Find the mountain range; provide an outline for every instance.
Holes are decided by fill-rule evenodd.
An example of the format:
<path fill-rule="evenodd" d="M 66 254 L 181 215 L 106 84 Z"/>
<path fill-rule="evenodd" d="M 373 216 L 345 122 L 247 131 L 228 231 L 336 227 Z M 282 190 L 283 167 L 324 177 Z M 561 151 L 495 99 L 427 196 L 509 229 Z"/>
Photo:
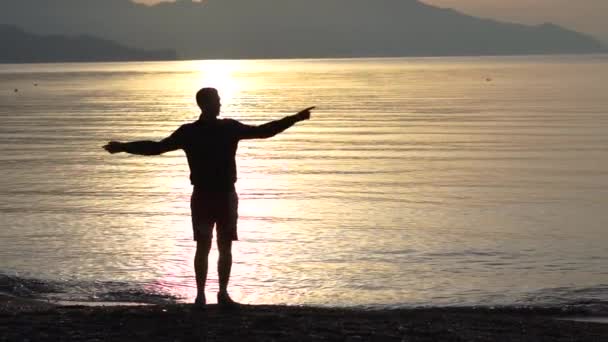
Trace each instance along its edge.
<path fill-rule="evenodd" d="M 127 61 L 134 60 L 143 61 L 177 59 L 176 51 L 168 50 L 150 51 L 131 48 L 107 40 L 85 35 L 75 36 L 47 35 L 37 35 L 28 33 L 19 28 L 8 25 L 0 25 L 0 46 L 4 47 L 0 52 L 0 63 L 32 63 L 55 62 L 78 62 L 101 61 Z"/>
<path fill-rule="evenodd" d="M 0 4 L 0 23 L 17 25 L 29 31 L 41 34 L 80 35 L 85 34 L 104 38 L 139 49 L 152 50 L 175 49 L 181 58 L 261 58 L 326 57 L 425 56 L 538 54 L 563 53 L 588 53 L 605 52 L 606 48 L 595 38 L 550 23 L 534 26 L 507 23 L 465 15 L 454 10 L 435 7 L 415 0 L 209 0 L 198 2 L 183 0 L 151 6 L 134 3 L 128 0 L 3 0 Z"/>

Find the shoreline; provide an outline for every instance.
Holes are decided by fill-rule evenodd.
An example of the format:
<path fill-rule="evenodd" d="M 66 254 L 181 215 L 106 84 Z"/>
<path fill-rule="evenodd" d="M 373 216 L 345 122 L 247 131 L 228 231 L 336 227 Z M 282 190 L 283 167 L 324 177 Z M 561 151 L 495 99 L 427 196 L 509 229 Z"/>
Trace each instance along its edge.
<path fill-rule="evenodd" d="M 142 306 L 92 306 L 74 305 L 62 306 L 35 300 L 4 296 L 0 296 L 0 320 L 5 323 L 0 327 L 0 341 L 57 341 L 61 340 L 78 341 L 270 341 L 309 341 L 313 340 L 334 341 L 450 341 L 454 340 L 475 341 L 603 341 L 608 334 L 608 324 L 572 320 L 572 313 L 561 313 L 554 311 L 520 311 L 505 309 L 435 308 L 369 310 L 357 309 L 259 305 L 244 305 L 236 310 L 226 310 L 212 304 L 201 310 L 189 304 L 152 305 Z M 591 317 L 577 317 L 585 320 Z"/>
<path fill-rule="evenodd" d="M 51 61 L 29 62 L 14 62 L 0 61 L 0 65 L 10 66 L 11 65 L 19 66 L 40 65 L 71 64 L 108 64 L 133 63 L 138 64 L 142 63 L 175 62 L 212 61 L 262 61 L 269 62 L 285 60 L 286 61 L 310 61 L 323 60 L 327 61 L 338 60 L 372 60 L 419 59 L 441 59 L 445 58 L 456 59 L 479 58 L 519 58 L 523 59 L 536 58 L 566 57 L 570 58 L 581 57 L 592 57 L 596 56 L 601 57 L 608 56 L 608 50 L 601 52 L 584 52 L 542 53 L 520 54 L 498 54 L 476 55 L 459 54 L 453 55 L 408 55 L 400 56 L 396 55 L 370 56 L 354 56 L 314 57 L 284 57 L 250 58 L 246 57 L 240 58 L 221 58 L 217 57 L 199 58 L 188 57 L 173 59 L 145 60 L 100 60 L 78 61 Z"/>

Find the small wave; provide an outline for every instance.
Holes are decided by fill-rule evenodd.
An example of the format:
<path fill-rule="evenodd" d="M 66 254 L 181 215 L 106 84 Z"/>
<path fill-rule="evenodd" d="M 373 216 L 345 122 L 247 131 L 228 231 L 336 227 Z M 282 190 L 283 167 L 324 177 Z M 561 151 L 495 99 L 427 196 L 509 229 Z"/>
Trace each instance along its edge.
<path fill-rule="evenodd" d="M 535 307 L 540 307 L 545 306 L 549 303 L 559 304 L 560 307 L 575 311 L 581 311 L 582 313 L 594 315 L 608 315 L 608 284 L 600 284 L 600 285 L 589 287 L 566 287 L 548 288 L 537 290 L 525 295 L 520 301 L 526 303 L 530 306 Z"/>
<path fill-rule="evenodd" d="M 545 288 L 510 296 L 505 296 L 488 289 L 477 291 L 479 295 L 465 296 L 469 299 L 447 302 L 440 297 L 425 300 L 376 304 L 348 302 L 350 303 L 338 302 L 329 298 L 325 301 L 316 305 L 331 307 L 349 306 L 371 310 L 380 309 L 447 308 L 454 309 L 502 312 L 592 316 L 608 316 L 608 284 L 586 287 L 567 287 Z M 52 280 L 43 280 L 0 273 L 0 293 L 21 298 L 45 300 L 57 303 L 87 303 L 95 305 L 97 303 L 167 304 L 183 302 L 184 298 L 177 297 L 176 295 L 144 283 L 138 283 L 114 281 Z M 305 298 L 299 298 L 289 303 L 295 305 L 307 304 Z M 452 299 L 464 295 L 464 293 L 453 293 L 443 297 Z M 366 287 L 370 291 L 383 291 L 383 286 L 374 288 Z"/>
<path fill-rule="evenodd" d="M 82 302 L 86 303 L 107 302 L 135 303 L 150 304 L 165 304 L 177 302 L 180 299 L 172 295 L 165 293 L 154 292 L 144 288 L 144 284 L 110 281 L 55 280 L 46 280 L 0 274 L 0 292 L 15 297 L 33 299 L 42 299 L 59 302 Z"/>
<path fill-rule="evenodd" d="M 8 275 L 0 274 L 0 292 L 23 298 L 34 298 L 38 296 L 38 294 L 51 294 L 61 292 L 52 282 L 33 279 L 13 277 Z"/>

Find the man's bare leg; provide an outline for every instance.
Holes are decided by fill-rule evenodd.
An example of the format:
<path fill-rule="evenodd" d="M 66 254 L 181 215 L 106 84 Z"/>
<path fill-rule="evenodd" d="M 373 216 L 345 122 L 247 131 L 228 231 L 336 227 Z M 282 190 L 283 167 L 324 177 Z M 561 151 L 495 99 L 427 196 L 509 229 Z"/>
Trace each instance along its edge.
<path fill-rule="evenodd" d="M 211 239 L 200 239 L 197 243 L 196 251 L 194 261 L 194 265 L 196 278 L 197 290 L 196 304 L 202 305 L 206 305 L 205 291 L 205 287 L 207 275 L 208 267 L 208 258 L 209 252 L 211 248 Z"/>
<path fill-rule="evenodd" d="M 218 263 L 218 273 L 220 286 L 218 296 L 218 304 L 222 304 L 226 305 L 237 304 L 229 297 L 227 289 L 231 272 L 232 260 L 232 254 L 231 250 L 232 246 L 232 241 L 227 239 L 218 239 L 217 241 L 219 254 Z"/>

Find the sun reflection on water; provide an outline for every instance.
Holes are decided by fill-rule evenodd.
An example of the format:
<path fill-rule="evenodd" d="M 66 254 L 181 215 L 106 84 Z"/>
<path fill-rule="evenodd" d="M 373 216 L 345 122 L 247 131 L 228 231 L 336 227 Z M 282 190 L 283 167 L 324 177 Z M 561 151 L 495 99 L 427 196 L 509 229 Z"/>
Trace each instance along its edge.
<path fill-rule="evenodd" d="M 198 70 L 199 78 L 193 78 L 192 90 L 204 87 L 212 87 L 218 89 L 224 105 L 235 105 L 234 101 L 236 100 L 238 93 L 242 90 L 242 85 L 240 81 L 236 76 L 237 71 L 241 69 L 242 65 L 242 61 L 218 60 L 213 60 L 209 61 L 198 61 L 194 62 L 193 70 Z"/>

